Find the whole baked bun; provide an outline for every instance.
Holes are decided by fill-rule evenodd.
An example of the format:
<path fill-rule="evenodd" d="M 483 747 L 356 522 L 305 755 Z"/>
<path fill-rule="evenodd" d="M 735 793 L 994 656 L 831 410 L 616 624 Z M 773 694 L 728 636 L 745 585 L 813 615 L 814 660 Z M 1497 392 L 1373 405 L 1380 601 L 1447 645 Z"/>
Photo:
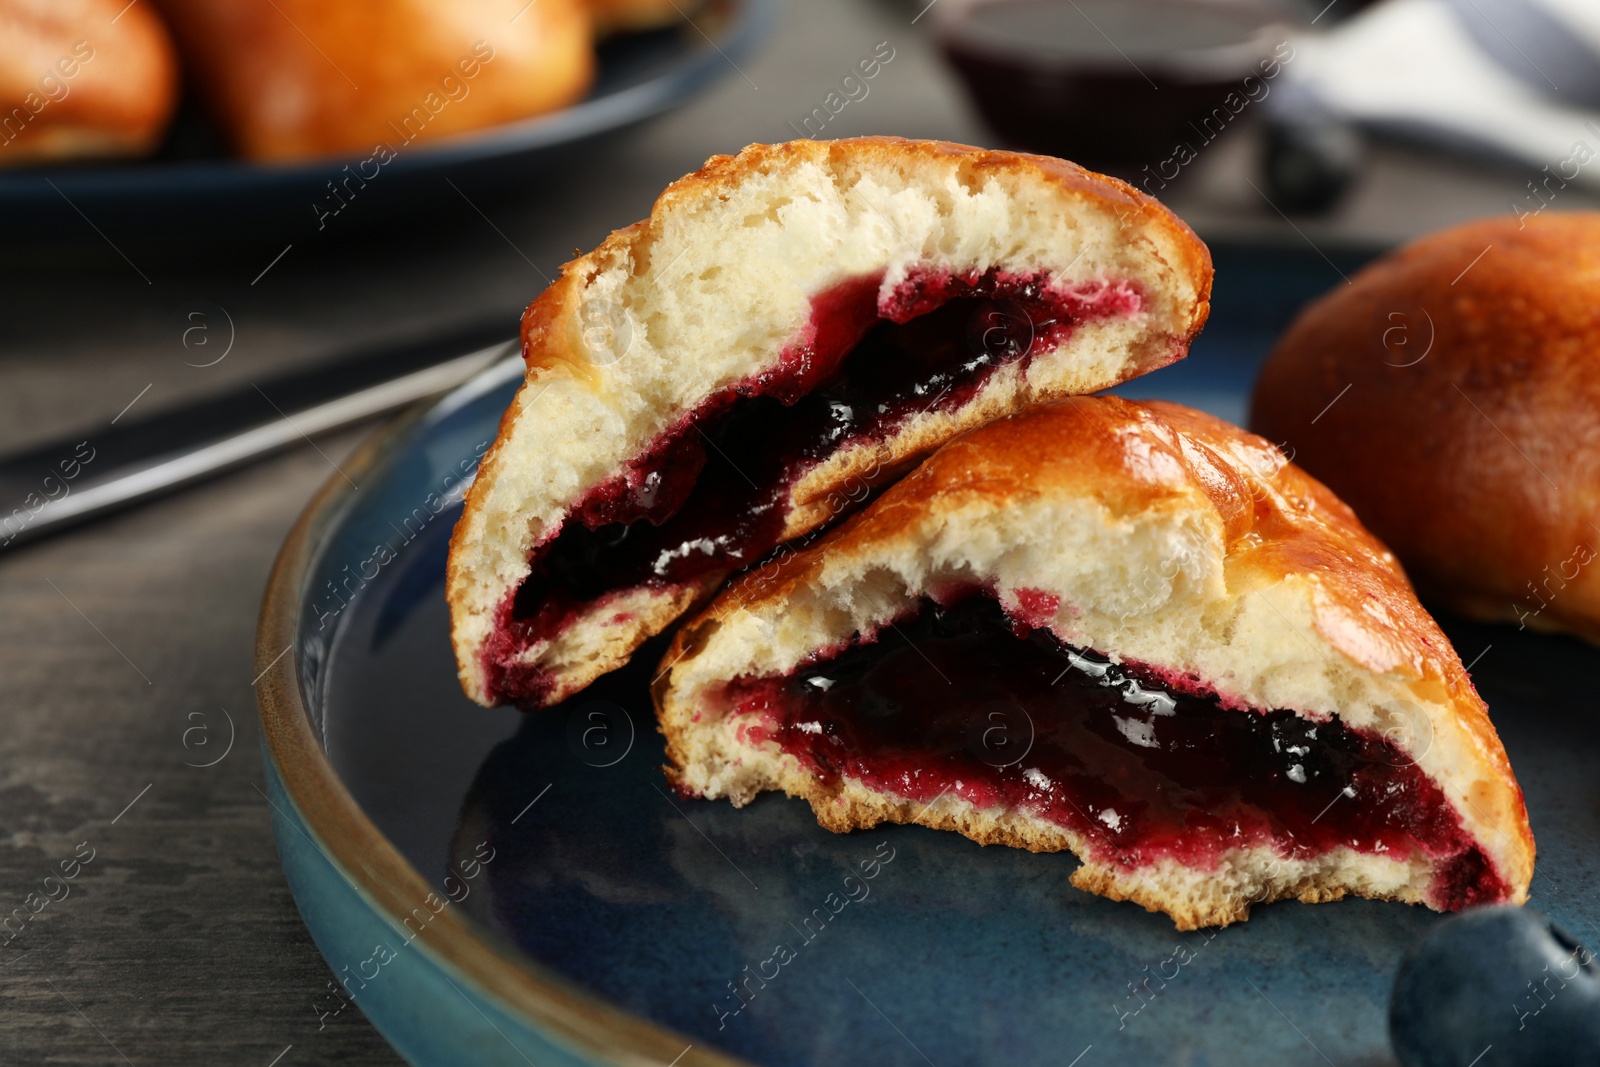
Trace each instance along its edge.
<path fill-rule="evenodd" d="M 447 575 L 453 635 L 463 689 L 480 703 L 554 704 L 627 660 L 634 650 L 716 589 L 728 574 L 848 513 L 880 485 L 962 429 L 1051 398 L 1096 391 L 1181 358 L 1207 314 L 1212 266 L 1203 244 L 1168 210 L 1121 182 L 1055 159 L 895 137 L 751 146 L 736 156 L 719 156 L 664 191 L 648 216 L 574 261 L 528 308 L 522 323 L 527 375 L 476 478 L 452 542 Z"/>
<path fill-rule="evenodd" d="M 147 5 L 128 6 L 125 0 L 0 0 L 0 165 L 149 154 L 160 143 L 179 95 L 175 51 L 163 25 Z"/>
<path fill-rule="evenodd" d="M 653 690 L 674 783 L 683 794 L 745 803 L 769 788 L 808 800 L 822 826 L 840 832 L 891 821 L 954 830 L 982 843 L 1077 854 L 1076 887 L 1169 914 L 1183 930 L 1244 920 L 1253 904 L 1287 897 L 1315 903 L 1352 895 L 1420 903 L 1439 909 L 1526 898 L 1535 853 L 1521 792 L 1487 713 L 1450 644 L 1418 602 L 1396 561 L 1341 502 L 1264 440 L 1187 407 L 1098 397 L 1070 399 L 1002 419 L 957 437 L 860 513 L 810 546 L 741 576 L 676 634 Z"/>
<path fill-rule="evenodd" d="M 581 99 L 592 81 L 594 64 L 587 0 L 451 0 L 383 0 L 157 0 L 178 40 L 184 62 L 203 99 L 240 155 L 261 161 L 359 153 L 372 162 L 360 181 L 372 180 L 391 159 L 411 145 L 535 116 Z M 357 196 L 362 183 L 339 175 L 340 195 Z"/>
<path fill-rule="evenodd" d="M 1600 214 L 1551 212 L 1523 218 L 1495 218 L 1452 228 L 1421 239 L 1379 260 L 1307 308 L 1284 334 L 1262 371 L 1252 402 L 1251 425 L 1341 495 L 1400 558 L 1425 599 L 1471 618 L 1574 633 L 1600 643 L 1600 527 Z"/>

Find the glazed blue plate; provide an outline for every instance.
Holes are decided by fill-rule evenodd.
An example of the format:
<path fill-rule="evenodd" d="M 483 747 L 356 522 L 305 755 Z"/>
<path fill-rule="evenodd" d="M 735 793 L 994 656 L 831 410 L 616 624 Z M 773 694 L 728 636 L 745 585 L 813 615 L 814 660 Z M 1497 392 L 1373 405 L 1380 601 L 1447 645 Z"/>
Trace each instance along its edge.
<path fill-rule="evenodd" d="M 839 836 L 818 827 L 806 803 L 768 794 L 746 808 L 678 798 L 667 786 L 647 689 L 660 646 L 561 706 L 535 715 L 475 707 L 457 689 L 443 588 L 448 536 L 459 509 L 462 481 L 487 445 L 521 374 L 512 363 L 387 429 L 321 491 L 291 535 L 269 586 L 258 649 L 267 779 L 284 870 L 307 925 L 354 1003 L 413 1064 L 518 1064 L 1021 1065 L 1379 1064 L 1389 1062 L 1385 1006 L 1400 955 L 1441 918 L 1424 908 L 1357 900 L 1258 907 L 1246 925 L 1180 934 L 1168 918 L 1072 889 L 1073 857 L 982 847 L 952 834 L 899 826 Z M 1488 704 L 1525 791 L 1539 850 L 1533 902 L 1590 943 L 1599 943 L 1596 846 L 1600 839 L 1600 741 L 1588 695 L 1600 653 L 1573 640 L 1445 621 Z M 1218 248 L 1214 317 L 1190 358 L 1123 391 L 1184 401 L 1240 421 L 1256 367 L 1286 320 L 1302 302 L 1339 280 L 1334 266 L 1310 252 Z"/>

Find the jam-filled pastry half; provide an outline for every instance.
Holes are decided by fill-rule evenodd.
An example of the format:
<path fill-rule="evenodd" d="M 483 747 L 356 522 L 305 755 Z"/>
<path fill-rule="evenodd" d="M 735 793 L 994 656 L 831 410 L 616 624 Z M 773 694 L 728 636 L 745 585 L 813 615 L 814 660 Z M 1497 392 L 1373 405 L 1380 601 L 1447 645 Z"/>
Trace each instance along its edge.
<path fill-rule="evenodd" d="M 617 666 L 740 568 L 853 509 L 870 491 L 961 430 L 1047 399 L 1099 390 L 1182 357 L 1207 314 L 1212 265 L 1206 249 L 1177 217 L 1127 185 L 1055 159 L 891 138 L 753 146 L 670 185 L 647 217 L 571 263 L 524 314 L 527 375 L 478 474 L 452 542 L 448 573 L 453 635 L 463 687 L 479 703 L 552 704 Z"/>
<path fill-rule="evenodd" d="M 683 794 L 744 802 L 771 788 L 808 800 L 822 825 L 837 832 L 894 821 L 957 831 L 979 842 L 1077 854 L 1077 887 L 1169 914 L 1183 930 L 1244 920 L 1252 904 L 1286 897 L 1314 903 L 1353 895 L 1426 904 L 1439 910 L 1525 900 L 1535 853 L 1521 792 L 1482 702 L 1446 638 L 1419 604 L 1393 557 L 1334 495 L 1263 440 L 1192 409 L 1105 397 L 1072 399 L 999 420 L 958 437 L 860 513 L 810 546 L 745 573 L 675 636 L 654 691 L 674 783 Z"/>

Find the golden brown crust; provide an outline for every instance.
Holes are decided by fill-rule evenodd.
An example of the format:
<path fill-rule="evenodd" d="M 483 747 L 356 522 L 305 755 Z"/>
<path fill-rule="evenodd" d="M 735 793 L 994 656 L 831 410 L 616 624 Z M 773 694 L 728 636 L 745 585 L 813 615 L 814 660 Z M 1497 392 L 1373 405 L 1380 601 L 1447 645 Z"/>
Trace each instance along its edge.
<path fill-rule="evenodd" d="M 1395 551 L 1425 595 L 1472 617 L 1542 629 L 1567 629 L 1600 644 L 1600 568 L 1593 565 L 1600 543 L 1600 374 L 1595 373 L 1595 352 L 1600 349 L 1600 213 L 1550 213 L 1524 219 L 1497 218 L 1455 227 L 1416 242 L 1373 264 L 1305 310 L 1281 339 L 1256 385 L 1251 418 L 1253 428 L 1291 449 L 1297 461 L 1329 483 Z"/>
<path fill-rule="evenodd" d="M 408 0 L 379 5 L 321 0 L 158 0 L 183 50 L 184 62 L 237 149 L 251 159 L 282 159 L 358 153 L 381 165 L 407 145 L 530 117 L 567 105 L 581 97 L 592 80 L 594 63 L 588 12 L 582 0 L 542 0 L 530 6 L 515 0 L 473 0 L 444 5 Z"/>
<path fill-rule="evenodd" d="M 177 102 L 177 65 L 173 46 L 160 20 L 144 5 L 127 8 L 116 0 L 0 0 L 0 166 L 45 160 L 145 154 L 157 147 Z"/>
<path fill-rule="evenodd" d="M 690 640 L 692 627 L 724 613 L 778 601 L 816 575 L 830 551 L 857 552 L 872 542 L 888 542 L 920 523 L 929 509 L 952 510 L 976 498 L 1000 508 L 1022 498 L 1085 488 L 1115 512 L 1124 514 L 1177 502 L 1199 488 L 1223 520 L 1228 556 L 1268 585 L 1284 574 L 1315 572 L 1328 576 L 1326 612 L 1318 619 L 1321 636 L 1368 670 L 1401 672 L 1421 683 L 1435 684 L 1455 697 L 1476 697 L 1446 637 L 1416 601 L 1406 577 L 1387 549 L 1363 528 L 1349 507 L 1261 438 L 1193 409 L 1158 401 L 1139 404 L 1111 397 L 1075 398 L 1002 419 L 954 439 L 862 513 L 817 544 L 784 560 L 779 568 L 745 573 L 673 645 Z"/>
<path fill-rule="evenodd" d="M 931 516 L 1020 508 L 1042 496 L 1091 496 L 1114 515 L 1167 511 L 1193 512 L 1197 496 L 1220 518 L 1231 595 L 1237 600 L 1291 576 L 1315 575 L 1317 590 L 1312 625 L 1328 646 L 1364 669 L 1400 681 L 1417 700 L 1448 714 L 1472 783 L 1461 817 L 1471 825 L 1515 837 L 1493 848 L 1513 899 L 1522 900 L 1531 874 L 1534 848 L 1522 795 L 1484 704 L 1446 637 L 1418 602 L 1396 560 L 1360 523 L 1351 509 L 1261 438 L 1200 412 L 1164 402 L 1135 403 L 1103 396 L 1072 399 L 1013 415 L 957 437 L 863 511 L 809 547 L 733 581 L 703 613 L 682 626 L 663 658 L 663 672 L 652 688 L 675 782 L 688 763 L 696 713 L 674 691 L 676 675 L 692 670 L 695 656 L 733 615 L 775 618 L 836 559 L 878 559 L 889 545 L 916 543 Z M 795 778 L 782 784 L 791 794 L 808 796 L 821 815 L 826 800 L 815 783 Z M 1173 900 L 1156 892 L 1139 901 L 1172 912 Z M 1325 883 L 1295 887 L 1294 897 L 1327 892 Z M 1209 921 L 1228 921 L 1225 900 Z M 1143 892 L 1123 886 L 1122 897 Z M 1090 871 L 1081 878 L 1099 886 Z"/>

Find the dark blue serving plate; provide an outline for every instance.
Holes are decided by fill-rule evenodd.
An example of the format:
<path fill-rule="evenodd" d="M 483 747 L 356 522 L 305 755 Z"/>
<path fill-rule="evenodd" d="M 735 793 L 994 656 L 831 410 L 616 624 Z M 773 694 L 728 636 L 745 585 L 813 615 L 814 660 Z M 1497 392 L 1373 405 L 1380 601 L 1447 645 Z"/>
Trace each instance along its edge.
<path fill-rule="evenodd" d="M 442 587 L 448 535 L 459 508 L 458 478 L 490 438 L 518 377 L 514 366 L 403 422 L 365 452 L 323 491 L 291 538 L 269 591 L 260 645 L 268 775 L 286 871 L 307 923 L 337 974 L 373 973 L 352 998 L 414 1063 L 705 1063 L 938 1065 L 1387 1064 L 1386 998 L 1401 954 L 1441 917 L 1422 908 L 1357 900 L 1260 906 L 1246 925 L 1180 934 L 1166 917 L 1078 892 L 1067 884 L 1074 858 L 981 847 L 958 836 L 905 826 L 839 836 L 818 828 L 807 804 L 768 794 L 746 808 L 680 799 L 667 788 L 647 688 L 660 646 L 560 707 L 534 716 L 472 706 L 457 689 Z M 1600 744 L 1590 687 L 1600 652 L 1572 640 L 1444 620 L 1489 705 L 1525 791 L 1539 850 L 1533 902 L 1594 945 L 1599 914 Z M 1188 402 L 1240 422 L 1256 368 L 1289 315 L 1363 257 L 1218 247 L 1215 313 L 1189 359 L 1121 391 Z M 876 876 L 849 892 L 842 879 L 875 859 Z M 395 558 L 374 566 L 381 543 Z M 374 962 L 375 942 L 394 960 Z"/>

